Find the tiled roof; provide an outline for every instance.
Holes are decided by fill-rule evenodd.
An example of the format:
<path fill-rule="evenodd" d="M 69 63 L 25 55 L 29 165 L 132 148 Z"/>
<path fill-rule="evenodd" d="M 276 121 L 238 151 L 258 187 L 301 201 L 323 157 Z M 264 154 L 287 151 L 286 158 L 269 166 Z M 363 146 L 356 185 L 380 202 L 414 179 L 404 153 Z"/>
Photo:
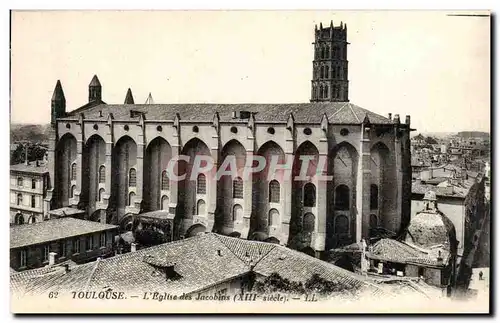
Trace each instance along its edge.
<path fill-rule="evenodd" d="M 438 251 L 441 251 L 441 256 L 443 259 L 443 264 L 447 264 L 448 258 L 450 254 L 443 248 L 423 249 L 392 239 L 382 239 L 374 244 L 371 251 L 368 256 L 368 258 L 403 264 L 408 263 L 413 263 L 436 266 L 439 265 L 437 259 L 438 255 Z"/>
<path fill-rule="evenodd" d="M 64 218 L 45 221 L 32 224 L 10 226 L 10 247 L 11 249 L 48 242 L 80 235 L 116 228 L 118 226 L 107 224 L 103 224 L 96 222 L 83 220 L 67 217 L 69 218 Z"/>
<path fill-rule="evenodd" d="M 221 121 L 233 121 L 233 111 L 248 111 L 254 113 L 256 122 L 267 121 L 281 123 L 286 121 L 292 112 L 296 122 L 307 123 L 320 123 L 322 118 L 326 113 L 330 124 L 361 124 L 367 115 L 372 124 L 392 124 L 391 120 L 348 102 L 335 102 L 331 103 L 302 103 L 280 104 L 136 104 L 132 105 L 122 104 L 102 104 L 84 109 L 80 108 L 67 114 L 66 118 L 77 118 L 79 112 L 83 112 L 86 118 L 99 118 L 99 111 L 102 111 L 102 118 L 106 120 L 108 113 L 112 113 L 115 119 L 124 120 L 130 119 L 130 110 L 144 112 L 146 120 L 174 120 L 176 113 L 180 115 L 180 120 L 195 121 L 202 121 L 212 120 L 213 113 L 218 112 Z"/>
<path fill-rule="evenodd" d="M 243 275 L 249 272 L 252 264 L 254 273 L 267 276 L 275 272 L 289 280 L 306 282 L 315 273 L 327 279 L 337 282 L 347 288 L 361 290 L 367 290 L 373 293 L 382 293 L 381 289 L 357 275 L 328 263 L 291 249 L 275 244 L 238 239 L 212 233 L 208 233 L 190 238 L 160 245 L 74 267 L 69 272 L 59 271 L 37 277 L 24 277 L 16 276 L 12 284 L 24 286 L 21 290 L 39 293 L 49 290 L 54 291 L 77 290 L 92 290 L 99 291 L 109 289 L 132 292 L 138 292 L 146 290 L 159 290 L 171 293 L 192 293 Z M 164 264 L 173 264 L 175 272 L 181 276 L 178 280 L 167 280 L 165 272 L 160 271 L 158 266 Z"/>
<path fill-rule="evenodd" d="M 13 165 L 9 166 L 11 171 L 24 172 L 40 174 L 43 174 L 48 173 L 48 168 L 46 164 L 41 162 L 40 162 L 38 167 L 35 162 L 31 162 L 27 165 L 23 163 Z"/>
<path fill-rule="evenodd" d="M 85 213 L 85 212 L 86 211 L 75 208 L 69 207 L 64 207 L 60 208 L 52 210 L 49 211 L 49 214 L 54 215 L 60 216 L 61 217 L 66 216 L 70 216 Z"/>
<path fill-rule="evenodd" d="M 469 190 L 468 188 L 464 187 L 457 186 L 453 186 L 453 190 L 451 191 L 446 187 L 440 187 L 435 185 L 429 184 L 425 184 L 417 182 L 412 182 L 412 194 L 419 194 L 424 195 L 426 192 L 431 190 L 435 192 L 437 196 L 448 197 L 452 197 L 465 198 Z"/>

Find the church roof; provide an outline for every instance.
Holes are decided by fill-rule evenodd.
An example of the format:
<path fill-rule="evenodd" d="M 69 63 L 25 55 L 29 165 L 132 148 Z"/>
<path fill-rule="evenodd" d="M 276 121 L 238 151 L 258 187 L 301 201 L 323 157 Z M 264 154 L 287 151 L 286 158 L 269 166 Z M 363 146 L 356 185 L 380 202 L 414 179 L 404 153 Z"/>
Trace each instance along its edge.
<path fill-rule="evenodd" d="M 181 120 L 204 122 L 211 119 L 215 112 L 219 113 L 220 121 L 234 121 L 232 112 L 247 111 L 254 114 L 256 122 L 268 122 L 285 123 L 292 112 L 297 123 L 320 123 L 325 114 L 330 124 L 361 124 L 367 115 L 371 124 L 393 124 L 391 120 L 367 110 L 349 102 L 329 102 L 327 103 L 301 103 L 279 104 L 207 104 L 203 103 L 197 104 L 136 104 L 132 105 L 124 104 L 102 104 L 84 109 L 79 109 L 68 113 L 67 118 L 78 118 L 77 112 L 83 112 L 86 118 L 99 118 L 99 111 L 102 111 L 103 117 L 107 118 L 107 113 L 112 113 L 114 118 L 119 120 L 130 119 L 130 110 L 144 113 L 146 120 L 174 120 L 176 114 L 179 114 Z"/>

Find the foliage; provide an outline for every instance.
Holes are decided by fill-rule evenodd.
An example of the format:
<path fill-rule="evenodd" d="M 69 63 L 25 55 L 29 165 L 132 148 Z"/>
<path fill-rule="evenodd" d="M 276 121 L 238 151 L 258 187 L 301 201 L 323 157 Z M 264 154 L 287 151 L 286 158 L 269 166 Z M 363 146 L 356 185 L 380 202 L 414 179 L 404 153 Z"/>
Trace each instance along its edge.
<path fill-rule="evenodd" d="M 356 291 L 356 287 L 347 285 L 348 283 L 328 280 L 322 277 L 318 274 L 314 274 L 303 284 L 300 282 L 294 282 L 282 277 L 277 273 L 273 273 L 262 281 L 256 281 L 254 284 L 255 291 L 261 293 L 272 293 L 277 292 L 294 294 L 298 295 L 311 294 L 315 294 L 324 296 L 328 296 L 334 294 L 349 294 L 353 295 Z"/>
<path fill-rule="evenodd" d="M 424 141 L 426 141 L 424 142 L 431 145 L 434 144 L 438 144 L 437 140 L 432 137 L 428 136 L 430 137 L 426 137 Z"/>
<path fill-rule="evenodd" d="M 166 242 L 164 235 L 159 232 L 155 230 L 151 229 L 147 229 L 137 230 L 135 233 L 135 240 L 141 245 L 147 247 L 156 245 L 161 244 Z"/>
<path fill-rule="evenodd" d="M 39 145 L 27 144 L 19 144 L 13 152 L 11 152 L 10 161 L 11 159 L 11 164 L 17 164 L 25 162 L 26 154 L 26 145 L 28 145 L 28 161 L 32 161 L 39 160 L 43 159 L 47 150 L 45 147 Z"/>

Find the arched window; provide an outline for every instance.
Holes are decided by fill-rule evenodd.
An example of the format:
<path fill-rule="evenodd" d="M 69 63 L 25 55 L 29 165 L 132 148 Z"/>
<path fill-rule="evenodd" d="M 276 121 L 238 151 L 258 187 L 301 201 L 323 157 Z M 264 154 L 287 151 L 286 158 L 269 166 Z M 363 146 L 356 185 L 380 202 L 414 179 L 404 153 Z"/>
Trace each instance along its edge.
<path fill-rule="evenodd" d="M 203 174 L 199 174 L 197 178 L 197 194 L 206 194 L 206 176 Z"/>
<path fill-rule="evenodd" d="M 275 209 L 271 209 L 268 214 L 268 226 L 275 226 L 279 224 L 279 212 Z"/>
<path fill-rule="evenodd" d="M 329 90 L 329 86 L 327 85 L 325 85 L 324 93 L 324 97 L 327 98 L 329 94 L 328 95 Z"/>
<path fill-rule="evenodd" d="M 73 163 L 71 166 L 71 179 L 72 181 L 76 180 L 76 176 L 77 172 L 76 167 L 76 163 Z"/>
<path fill-rule="evenodd" d="M 22 187 L 23 185 L 23 179 L 22 177 L 18 177 L 17 180 L 17 186 Z"/>
<path fill-rule="evenodd" d="M 233 198 L 237 198 L 242 199 L 243 197 L 243 182 L 241 178 L 240 177 L 236 177 L 233 181 Z"/>
<path fill-rule="evenodd" d="M 316 99 L 317 97 L 317 89 L 316 85 L 313 85 L 313 98 Z"/>
<path fill-rule="evenodd" d="M 134 192 L 130 192 L 128 198 L 128 204 L 129 206 L 133 206 L 135 197 L 135 193 Z"/>
<path fill-rule="evenodd" d="M 197 215 L 205 215 L 206 211 L 206 205 L 204 200 L 200 199 L 197 203 Z"/>
<path fill-rule="evenodd" d="M 371 184 L 370 189 L 370 209 L 378 209 L 378 186 L 374 184 Z"/>
<path fill-rule="evenodd" d="M 20 213 L 18 213 L 15 218 L 15 224 L 21 225 L 24 224 L 24 216 Z"/>
<path fill-rule="evenodd" d="M 163 171 L 161 175 L 161 190 L 169 190 L 169 179 L 166 171 Z"/>
<path fill-rule="evenodd" d="M 349 221 L 346 215 L 337 215 L 335 219 L 335 234 L 348 234 L 349 230 Z"/>
<path fill-rule="evenodd" d="M 103 202 L 103 196 L 105 192 L 105 189 L 103 188 L 101 188 L 98 193 L 98 201 Z"/>
<path fill-rule="evenodd" d="M 370 214 L 370 228 L 374 228 L 378 227 L 378 220 L 377 215 L 373 214 Z"/>
<path fill-rule="evenodd" d="M 169 210 L 169 198 L 167 196 L 163 196 L 161 199 L 161 209 L 164 210 Z"/>
<path fill-rule="evenodd" d="M 320 78 L 324 78 L 324 66 L 321 66 L 320 69 Z"/>
<path fill-rule="evenodd" d="M 336 78 L 337 76 L 337 67 L 335 66 L 333 67 L 332 68 L 332 78 Z"/>
<path fill-rule="evenodd" d="M 350 195 L 349 188 L 345 185 L 340 185 L 336 187 L 335 192 L 335 208 L 338 210 L 349 210 L 350 202 Z"/>
<path fill-rule="evenodd" d="M 304 185 L 304 189 L 303 204 L 305 207 L 313 207 L 315 206 L 316 196 L 316 190 L 315 185 L 311 183 L 308 183 Z"/>
<path fill-rule="evenodd" d="M 325 58 L 325 48 L 323 45 L 321 48 L 321 57 L 322 59 Z"/>
<path fill-rule="evenodd" d="M 326 58 L 330 58 L 330 46 L 327 45 L 325 51 L 326 49 L 325 56 L 326 54 Z"/>
<path fill-rule="evenodd" d="M 233 221 L 235 222 L 239 222 L 243 220 L 243 210 L 240 204 L 235 204 L 233 208 Z"/>
<path fill-rule="evenodd" d="M 335 95 L 338 99 L 340 96 L 340 87 L 339 85 L 336 89 L 336 91 Z"/>
<path fill-rule="evenodd" d="M 311 213 L 306 213 L 303 218 L 303 231 L 306 232 L 312 232 L 314 231 L 315 221 L 315 216 Z"/>
<path fill-rule="evenodd" d="M 329 66 L 325 66 L 325 78 L 329 78 Z"/>
<path fill-rule="evenodd" d="M 98 179 L 99 183 L 105 183 L 105 175 L 106 177 L 105 172 L 106 174 L 105 169 L 106 169 L 104 165 L 101 165 L 99 169 L 99 177 Z"/>
<path fill-rule="evenodd" d="M 72 185 L 70 189 L 70 198 L 74 198 L 75 194 L 76 186 L 74 185 Z"/>
<path fill-rule="evenodd" d="M 36 216 L 33 215 L 31 219 L 31 223 L 36 223 Z"/>
<path fill-rule="evenodd" d="M 319 96 L 319 98 L 323 98 L 323 92 L 324 94 L 323 85 L 320 85 Z"/>
<path fill-rule="evenodd" d="M 278 181 L 274 180 L 272 180 L 269 184 L 269 202 L 274 203 L 279 203 L 280 201 L 280 185 Z"/>
<path fill-rule="evenodd" d="M 131 168 L 129 172 L 129 187 L 136 187 L 136 170 L 133 168 Z"/>
<path fill-rule="evenodd" d="M 23 201 L 23 195 L 20 193 L 18 193 L 17 196 L 17 205 L 22 205 Z"/>
<path fill-rule="evenodd" d="M 333 91 L 332 91 L 334 94 L 337 99 L 337 87 L 338 89 L 337 85 L 333 85 Z"/>

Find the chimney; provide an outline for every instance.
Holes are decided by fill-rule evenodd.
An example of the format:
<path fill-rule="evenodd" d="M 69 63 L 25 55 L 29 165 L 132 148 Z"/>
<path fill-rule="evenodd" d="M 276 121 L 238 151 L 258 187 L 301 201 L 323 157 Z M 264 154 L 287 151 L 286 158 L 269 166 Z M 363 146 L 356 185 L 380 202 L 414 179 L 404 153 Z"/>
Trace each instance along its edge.
<path fill-rule="evenodd" d="M 49 255 L 49 266 L 51 266 L 55 264 L 56 262 L 57 253 L 53 252 L 50 252 Z"/>
<path fill-rule="evenodd" d="M 408 125 L 410 125 L 410 115 L 406 115 L 405 119 L 405 123 Z"/>
<path fill-rule="evenodd" d="M 393 119 L 394 123 L 398 124 L 400 123 L 400 119 L 399 114 L 395 114 L 394 117 L 394 121 Z"/>
<path fill-rule="evenodd" d="M 137 243 L 133 243 L 135 242 L 131 243 L 131 252 L 136 252 L 137 250 Z"/>
<path fill-rule="evenodd" d="M 39 160 L 36 160 L 35 163 L 36 167 L 39 167 Z"/>
<path fill-rule="evenodd" d="M 392 120 L 392 113 L 388 113 L 388 119 L 391 120 Z"/>
<path fill-rule="evenodd" d="M 443 265 L 443 260 L 440 249 L 438 252 L 437 263 L 439 265 Z"/>
<path fill-rule="evenodd" d="M 28 165 L 29 164 L 28 159 L 28 143 L 26 143 L 25 146 L 25 165 Z"/>

